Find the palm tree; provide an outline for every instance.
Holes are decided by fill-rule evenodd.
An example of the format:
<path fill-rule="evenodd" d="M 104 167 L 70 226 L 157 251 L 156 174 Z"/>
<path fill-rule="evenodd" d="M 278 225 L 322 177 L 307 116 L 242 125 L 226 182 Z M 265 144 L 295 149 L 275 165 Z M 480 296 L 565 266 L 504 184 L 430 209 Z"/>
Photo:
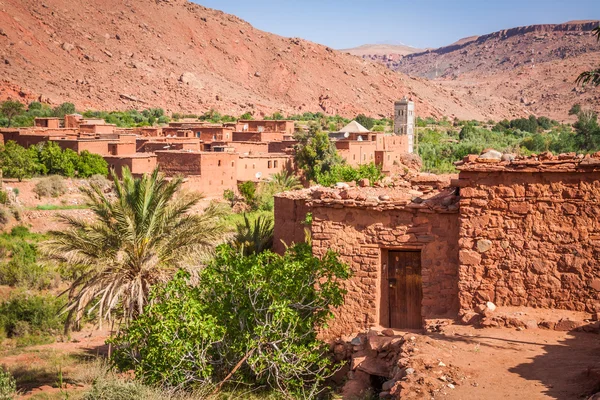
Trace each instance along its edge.
<path fill-rule="evenodd" d="M 580 84 L 584 86 L 589 83 L 593 86 L 600 86 L 600 68 L 598 68 L 593 70 L 584 72 L 580 74 L 576 80 L 576 84 Z M 600 41 L 600 26 L 592 30 L 593 34 L 597 36 L 598 41 Z"/>
<path fill-rule="evenodd" d="M 237 225 L 237 231 L 231 243 L 232 247 L 238 250 L 245 256 L 262 252 L 271 249 L 273 244 L 274 225 L 272 217 L 268 216 L 259 216 L 252 223 L 245 213 L 244 216 L 244 222 Z"/>
<path fill-rule="evenodd" d="M 156 169 L 150 174 L 146 174 L 140 179 L 134 178 L 128 168 L 123 168 L 121 182 L 112 170 L 116 198 L 104 194 L 100 185 L 94 184 L 82 189 L 96 218 L 90 222 L 67 216 L 61 217 L 69 226 L 65 231 L 51 231 L 51 239 L 44 243 L 43 250 L 49 257 L 83 269 L 81 276 L 73 282 L 68 290 L 69 300 L 65 310 L 68 314 L 66 330 L 74 323 L 78 324 L 90 304 L 89 312 L 96 309 L 100 325 L 103 319 L 114 320 L 113 314 L 118 308 L 122 313 L 121 318 L 127 322 L 142 313 L 152 286 L 169 280 L 176 270 L 198 264 L 201 256 L 211 252 L 222 239 L 226 229 L 220 221 L 223 213 L 221 208 L 210 206 L 201 214 L 190 214 L 190 209 L 202 198 L 202 194 L 180 193 L 183 180 L 180 176 L 167 181 Z"/>
<path fill-rule="evenodd" d="M 303 187 L 302 186 L 299 179 L 294 175 L 285 170 L 283 170 L 277 173 L 276 173 L 271 176 L 271 183 L 275 185 L 280 191 L 284 191 L 295 190 Z"/>

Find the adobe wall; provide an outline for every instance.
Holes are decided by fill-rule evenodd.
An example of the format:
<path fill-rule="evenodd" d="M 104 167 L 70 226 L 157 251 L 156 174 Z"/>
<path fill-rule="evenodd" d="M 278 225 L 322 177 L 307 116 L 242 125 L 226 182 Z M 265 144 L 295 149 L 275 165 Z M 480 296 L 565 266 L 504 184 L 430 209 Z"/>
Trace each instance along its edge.
<path fill-rule="evenodd" d="M 346 141 L 343 140 L 335 142 L 338 153 L 349 165 L 354 166 L 375 162 L 375 151 L 377 146 L 375 141 L 367 141 L 363 142 L 359 141 Z"/>
<path fill-rule="evenodd" d="M 256 181 L 267 178 L 272 175 L 279 172 L 292 169 L 292 161 L 291 157 L 284 154 L 264 154 L 260 155 L 240 155 L 237 170 L 237 181 Z M 259 177 L 257 177 L 257 173 L 261 173 Z M 220 155 L 225 153 L 216 153 Z"/>
<path fill-rule="evenodd" d="M 306 230 L 310 231 L 310 226 L 303 223 L 306 219 L 307 214 L 312 211 L 304 199 L 295 199 L 278 196 L 274 197 L 274 236 L 273 251 L 279 254 L 283 254 L 286 248 L 296 243 L 301 243 L 305 241 L 306 237 Z"/>
<path fill-rule="evenodd" d="M 282 252 L 285 248 L 280 242 L 290 243 L 302 240 L 304 236 L 304 220 L 307 212 L 312 212 L 312 239 L 313 253 L 317 256 L 323 256 L 329 249 L 338 252 L 342 261 L 350 266 L 353 276 L 342 284 L 348 292 L 343 306 L 334 311 L 335 317 L 322 337 L 329 339 L 357 332 L 376 325 L 387 326 L 387 296 L 380 293 L 385 293 L 387 254 L 388 250 L 421 250 L 423 296 L 422 305 L 422 315 L 423 319 L 444 318 L 456 318 L 459 309 L 458 294 L 458 214 L 456 205 L 446 207 L 426 201 L 414 203 L 409 200 L 398 200 L 365 196 L 354 199 L 348 193 L 325 198 L 315 199 L 314 191 L 312 198 L 287 199 L 285 194 L 275 198 L 275 251 Z M 443 197 L 448 205 L 456 200 L 456 196 L 446 192 Z"/>
<path fill-rule="evenodd" d="M 268 142 L 268 152 L 271 153 L 285 153 L 287 149 L 293 150 L 295 144 L 299 143 L 298 142 L 294 140 L 286 140 L 282 141 Z"/>
<path fill-rule="evenodd" d="M 173 176 L 178 174 L 189 175 L 201 175 L 201 166 L 200 161 L 201 157 L 201 153 L 189 153 L 177 151 L 156 151 L 157 162 L 160 167 L 161 172 L 164 172 L 168 176 Z"/>
<path fill-rule="evenodd" d="M 232 141 L 245 141 L 262 142 L 279 141 L 283 141 L 284 137 L 282 132 L 255 132 L 249 131 L 247 132 L 233 132 L 232 137 Z"/>
<path fill-rule="evenodd" d="M 143 174 L 152 172 L 157 164 L 157 156 L 149 154 L 141 157 L 137 156 L 104 156 L 104 158 L 107 162 L 110 169 L 114 169 L 118 176 L 121 176 L 122 168 L 126 165 L 134 175 L 138 176 Z"/>
<path fill-rule="evenodd" d="M 83 140 L 59 139 L 57 140 L 51 140 L 56 143 L 63 149 L 70 149 L 78 153 L 78 154 L 85 150 L 91 153 L 95 153 L 104 156 L 109 154 L 109 142 L 105 140 Z"/>
<path fill-rule="evenodd" d="M 558 169 L 542 170 L 537 165 L 526 169 L 462 170 L 458 184 L 462 187 L 460 191 L 460 262 L 459 273 L 460 305 L 462 310 L 471 310 L 482 302 L 491 301 L 500 306 L 524 306 L 596 312 L 600 310 L 600 219 L 600 170 L 575 170 L 561 162 L 550 166 Z"/>

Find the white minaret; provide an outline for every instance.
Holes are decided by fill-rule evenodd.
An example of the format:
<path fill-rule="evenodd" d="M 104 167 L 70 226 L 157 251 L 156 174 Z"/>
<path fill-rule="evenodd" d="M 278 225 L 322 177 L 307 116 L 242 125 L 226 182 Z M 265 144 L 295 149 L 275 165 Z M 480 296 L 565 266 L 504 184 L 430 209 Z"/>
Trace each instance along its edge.
<path fill-rule="evenodd" d="M 414 143 L 414 120 L 415 116 L 414 113 L 415 107 L 413 102 L 404 97 L 403 99 L 395 102 L 394 105 L 394 134 L 399 135 L 408 135 L 408 153 L 413 153 Z"/>

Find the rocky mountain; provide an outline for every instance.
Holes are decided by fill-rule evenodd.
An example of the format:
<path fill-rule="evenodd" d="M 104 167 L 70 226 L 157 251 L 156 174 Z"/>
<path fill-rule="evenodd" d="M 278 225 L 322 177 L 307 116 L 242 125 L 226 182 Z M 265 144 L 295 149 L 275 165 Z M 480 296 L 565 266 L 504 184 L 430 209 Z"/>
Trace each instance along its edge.
<path fill-rule="evenodd" d="M 52 104 L 68 101 L 75 103 L 79 109 L 116 109 L 160 107 L 173 112 L 203 112 L 211 109 L 234 115 L 251 112 L 256 116 L 277 111 L 300 113 L 308 111 L 354 116 L 359 113 L 384 116 L 391 115 L 393 101 L 404 96 L 413 97 L 420 115 L 459 115 L 463 117 L 484 118 L 488 112 L 470 104 L 459 104 L 446 89 L 420 78 L 409 78 L 377 64 L 299 38 L 286 38 L 258 30 L 239 18 L 183 0 L 0 0 L 0 99 L 21 98 L 27 101 L 39 99 Z"/>
<path fill-rule="evenodd" d="M 481 107 L 488 107 L 491 114 L 495 114 L 503 102 L 516 106 L 524 113 L 547 115 L 560 120 L 568 119 L 567 112 L 573 103 L 581 103 L 598 110 L 600 106 L 598 89 L 576 87 L 574 81 L 580 72 L 600 65 L 600 44 L 590 31 L 599 25 L 599 21 L 572 21 L 562 24 L 534 25 L 504 30 L 485 35 L 465 38 L 449 46 L 414 53 L 393 59 L 374 54 L 362 57 L 375 60 L 394 70 L 411 75 L 435 80 L 461 98 L 470 97 L 472 102 Z"/>
<path fill-rule="evenodd" d="M 410 46 L 401 44 L 402 45 L 378 44 L 367 44 L 356 47 L 347 49 L 342 49 L 339 51 L 358 56 L 381 56 L 385 57 L 394 56 L 398 56 L 402 57 L 411 54 L 421 52 L 424 50 Z"/>

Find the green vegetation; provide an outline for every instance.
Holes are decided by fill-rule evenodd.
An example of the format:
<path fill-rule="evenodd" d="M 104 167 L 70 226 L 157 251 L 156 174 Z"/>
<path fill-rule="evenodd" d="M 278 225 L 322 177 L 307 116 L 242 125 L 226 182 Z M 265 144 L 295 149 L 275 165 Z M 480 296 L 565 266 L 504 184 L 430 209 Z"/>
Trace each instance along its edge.
<path fill-rule="evenodd" d="M 429 120 L 425 128 L 418 129 L 419 143 L 418 150 L 423 162 L 423 170 L 430 172 L 447 173 L 456 171 L 453 163 L 460 160 L 468 154 L 478 154 L 486 148 L 493 148 L 499 151 L 525 155 L 547 151 L 555 153 L 574 152 L 591 152 L 600 150 L 600 130 L 597 120 L 597 116 L 594 112 L 582 109 L 578 104 L 571 109 L 571 113 L 577 115 L 578 120 L 573 126 L 561 125 L 556 122 L 545 117 L 533 117 L 516 119 L 511 121 L 505 120 L 498 123 L 485 126 L 476 121 L 455 121 L 454 126 L 444 123 L 433 124 Z"/>
<path fill-rule="evenodd" d="M 103 119 L 110 124 L 114 124 L 119 127 L 137 127 L 152 126 L 156 124 L 166 124 L 170 121 L 169 117 L 165 115 L 164 110 L 160 108 L 153 108 L 140 111 L 134 109 L 126 111 L 113 111 L 109 112 L 105 111 L 85 111 L 82 115 L 86 118 L 96 118 Z"/>
<path fill-rule="evenodd" d="M 343 160 L 337 153 L 336 147 L 329 139 L 328 134 L 317 129 L 311 129 L 308 133 L 298 132 L 294 135 L 294 139 L 298 141 L 295 147 L 294 159 L 296 166 L 302 170 L 307 180 L 312 181 L 316 181 L 318 175 L 326 173 L 335 165 L 341 164 Z"/>
<path fill-rule="evenodd" d="M 282 392 L 287 397 L 312 397 L 320 391 L 325 378 L 332 373 L 332 362 L 327 358 L 328 346 L 316 339 L 316 333 L 331 317 L 330 306 L 342 305 L 344 293 L 339 281 L 349 276 L 348 267 L 340 262 L 334 253 L 329 252 L 321 259 L 313 257 L 309 245 L 301 244 L 289 249 L 283 257 L 268 251 L 245 256 L 226 245 L 219 246 L 215 257 L 200 273 L 197 284 L 191 285 L 187 273 L 180 273 L 166 285 L 157 287 L 145 312 L 136 319 L 113 340 L 116 349 L 113 360 L 121 370 L 133 369 L 143 382 L 168 387 L 193 389 L 199 386 L 215 384 L 230 379 L 256 388 L 265 387 Z"/>
<path fill-rule="evenodd" d="M 135 180 L 127 168 L 122 171 L 122 182 L 113 171 L 113 180 L 116 200 L 106 195 L 101 188 L 93 184 L 81 189 L 87 197 L 89 205 L 97 218 L 93 223 L 64 216 L 63 220 L 70 226 L 63 231 L 52 231 L 50 240 L 44 243 L 45 253 L 53 259 L 67 263 L 71 268 L 83 268 L 83 275 L 71 283 L 69 300 L 67 326 L 82 319 L 87 306 L 94 303 L 98 308 L 97 319 L 111 319 L 116 309 L 123 312 L 122 318 L 127 322 L 140 315 L 147 303 L 150 290 L 153 285 L 168 281 L 179 268 L 186 268 L 197 263 L 198 257 L 207 255 L 221 239 L 225 229 L 219 219 L 222 215 L 221 208 L 210 206 L 200 215 L 192 215 L 187 212 L 201 199 L 201 195 L 196 193 L 178 194 L 184 180 L 181 176 L 168 181 L 155 169 L 152 174 Z"/>
<path fill-rule="evenodd" d="M 35 175 L 44 175 L 53 174 L 71 177 L 76 176 L 84 178 L 97 174 L 108 175 L 108 165 L 102 156 L 83 151 L 80 155 L 70 149 L 62 150 L 57 143 L 51 141 L 30 147 L 26 149 L 12 141 L 8 141 L 4 146 L 0 146 L 0 166 L 5 177 L 16 178 L 20 181 L 26 178 L 30 178 Z"/>
<path fill-rule="evenodd" d="M 64 304 L 64 299 L 52 295 L 36 294 L 32 294 L 25 291 L 13 291 L 7 301 L 0 303 L 0 329 L 7 337 L 16 339 L 18 345 L 24 346 L 34 344 L 51 342 L 59 331 L 64 323 L 64 315 L 60 315 L 60 311 Z"/>
<path fill-rule="evenodd" d="M 0 113 L 6 120 L 6 127 L 10 127 L 12 122 L 14 118 L 24 112 L 24 107 L 22 103 L 15 101 L 7 100 L 0 105 Z"/>
<path fill-rule="evenodd" d="M 273 217 L 271 215 L 265 216 L 258 216 L 252 220 L 245 213 L 243 223 L 238 223 L 236 227 L 237 231 L 230 245 L 242 254 L 247 255 L 259 253 L 271 249 L 273 245 L 274 225 Z"/>
<path fill-rule="evenodd" d="M 11 373 L 7 371 L 2 367 L 0 367 L 0 400 L 13 400 L 16 396 L 16 382 Z"/>
<path fill-rule="evenodd" d="M 324 173 L 318 173 L 316 177 L 317 183 L 324 186 L 330 186 L 334 185 L 338 182 L 357 182 L 362 179 L 368 179 L 371 184 L 378 182 L 384 177 L 380 168 L 373 163 L 369 163 L 354 167 L 344 164 L 339 164 L 335 165 L 328 171 Z"/>
<path fill-rule="evenodd" d="M 0 273 L 0 284 L 29 289 L 48 289 L 56 286 L 60 278 L 60 274 L 53 266 L 42 263 L 38 260 L 38 246 L 39 242 L 45 239 L 45 235 L 36 234 L 29 232 L 28 228 L 21 226 L 17 226 L 12 229 L 10 233 L 4 233 L 0 234 Z"/>

